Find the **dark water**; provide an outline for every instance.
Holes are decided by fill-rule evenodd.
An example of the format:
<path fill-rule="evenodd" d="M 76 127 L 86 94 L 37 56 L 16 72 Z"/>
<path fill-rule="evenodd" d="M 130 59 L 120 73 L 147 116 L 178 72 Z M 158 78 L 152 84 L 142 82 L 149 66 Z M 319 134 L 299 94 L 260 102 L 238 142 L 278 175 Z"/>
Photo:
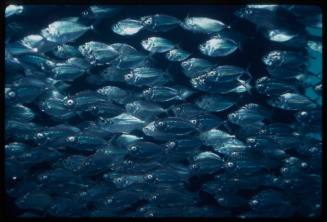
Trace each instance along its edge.
<path fill-rule="evenodd" d="M 239 5 L 230 6 L 226 5 L 217 6 L 213 5 L 177 5 L 171 6 L 131 5 L 124 6 L 122 11 L 112 17 L 103 19 L 96 27 L 96 32 L 88 32 L 69 45 L 78 46 L 88 41 L 97 41 L 109 44 L 116 43 L 127 43 L 139 50 L 144 52 L 140 42 L 150 36 L 158 36 L 168 39 L 189 52 L 195 57 L 203 58 L 217 65 L 233 65 L 248 68 L 253 77 L 251 84 L 253 86 L 256 79 L 269 75 L 261 59 L 266 53 L 272 50 L 289 50 L 288 46 L 270 41 L 263 36 L 254 24 L 235 16 L 233 12 L 245 6 Z M 167 14 L 183 20 L 186 16 L 193 17 L 200 16 L 219 20 L 230 26 L 247 37 L 242 42 L 242 49 L 228 56 L 216 58 L 202 55 L 198 49 L 198 44 L 208 39 L 207 35 L 192 33 L 179 27 L 167 32 L 152 33 L 145 30 L 131 36 L 119 36 L 111 31 L 111 25 L 125 18 L 139 19 L 139 17 L 153 14 Z M 38 33 L 51 22 L 67 17 L 80 16 L 89 6 L 26 6 L 22 15 L 7 20 L 6 25 L 14 21 L 21 25 L 21 29 L 9 37 L 11 42 L 15 42 L 28 35 Z M 280 123 L 292 126 L 296 121 L 294 116 L 295 112 L 273 108 L 268 105 L 266 96 L 261 95 L 253 89 L 251 94 L 237 95 L 238 99 L 237 105 L 223 112 L 215 113 L 219 118 L 226 119 L 228 114 L 237 110 L 246 104 L 254 102 L 273 109 L 273 114 L 267 123 Z M 190 193 L 199 193 L 200 199 L 198 207 L 209 206 L 228 211 L 230 216 L 237 217 L 246 212 L 251 212 L 251 208 L 246 204 L 237 208 L 221 207 L 212 195 L 201 190 L 201 185 L 213 179 L 217 175 L 225 173 L 224 169 L 212 175 L 203 175 L 190 177 L 187 188 Z M 155 54 L 153 58 L 157 61 L 155 66 L 164 70 L 168 68 L 173 77 L 175 83 L 191 87 L 189 80 L 182 72 L 178 62 L 172 63 L 166 60 L 163 54 Z M 53 120 L 46 114 L 39 110 L 37 103 L 31 103 L 26 105 L 36 113 L 36 117 L 33 122 L 44 127 L 48 127 L 58 125 L 58 121 Z M 82 76 L 74 81 L 65 92 L 72 95 L 80 91 L 89 89 L 96 90 L 101 86 L 91 85 L 86 82 L 86 76 Z M 299 191 L 295 189 L 290 195 L 291 205 L 294 209 L 293 213 L 285 212 L 285 216 L 298 216 L 303 217 L 320 215 L 315 211 L 301 215 L 301 207 L 307 206 L 305 203 L 299 207 L 294 205 L 294 199 Z M 14 199 L 7 197 L 6 201 L 8 206 L 7 213 L 16 216 L 29 211 L 20 209 L 15 206 Z M 83 115 L 71 118 L 63 123 L 75 125 L 87 120 L 97 120 L 94 116 Z M 31 171 L 33 175 L 53 169 L 52 163 L 34 166 Z M 257 193 L 268 188 L 263 186 L 253 190 L 246 189 L 242 191 L 240 195 L 249 199 Z M 199 92 L 183 101 L 192 103 L 204 93 Z M 142 91 L 138 88 L 119 83 L 112 83 L 112 85 L 133 89 L 137 92 Z M 296 150 L 287 150 L 287 157 L 295 156 L 301 158 Z M 141 131 L 136 131 L 135 135 L 144 136 L 148 141 L 157 142 L 153 138 L 145 136 Z M 104 67 L 92 67 L 91 72 L 95 74 L 101 71 Z M 167 108 L 172 105 L 182 103 L 180 102 L 162 103 L 162 107 Z M 142 201 L 131 207 L 132 211 L 147 203 Z M 308 173 L 317 175 L 320 179 L 320 172 L 315 168 Z M 230 124 L 231 131 L 236 132 L 241 127 Z M 38 215 L 48 216 L 45 212 L 31 210 Z M 311 66 L 321 67 L 321 60 L 315 60 L 316 64 Z M 25 142 L 33 147 L 37 146 L 32 140 Z M 16 140 L 9 137 L 6 141 L 6 145 Z M 304 94 L 308 91 L 305 87 L 301 87 L 300 92 Z M 299 24 L 295 29 L 305 29 L 305 25 Z M 302 181 L 302 186 L 309 185 L 310 181 Z M 279 176 L 279 169 L 274 169 L 273 173 Z M 308 205 L 319 203 L 319 201 L 309 201 Z M 101 183 L 101 179 L 93 178 L 93 181 Z M 15 187 L 15 183 L 8 183 L 8 187 Z M 202 151 L 211 149 L 203 146 Z M 295 50 L 306 52 L 305 48 Z M 86 25 L 93 23 L 85 20 Z M 87 208 L 90 212 L 95 207 Z M 126 216 L 133 215 L 126 212 Z M 276 190 L 284 190 L 276 187 Z M 217 213 L 216 217 L 222 217 Z M 72 155 L 66 152 L 67 156 Z M 188 165 L 187 160 L 184 165 Z M 79 216 L 76 212 L 74 216 Z M 251 216 L 261 216 L 255 214 Z M 272 173 L 263 171 L 267 174 Z"/>

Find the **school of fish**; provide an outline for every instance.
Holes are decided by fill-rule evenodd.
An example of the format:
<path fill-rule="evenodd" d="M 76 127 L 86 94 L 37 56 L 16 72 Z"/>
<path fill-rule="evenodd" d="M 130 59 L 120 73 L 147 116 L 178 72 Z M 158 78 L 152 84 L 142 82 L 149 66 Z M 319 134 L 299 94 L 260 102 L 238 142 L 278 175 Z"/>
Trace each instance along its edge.
<path fill-rule="evenodd" d="M 13 202 L 19 217 L 237 217 L 242 218 L 265 217 L 319 217 L 321 212 L 322 112 L 322 14 L 319 7 L 307 5 L 241 5 L 233 13 L 234 20 L 254 27 L 253 36 L 246 36 L 234 28 L 234 23 L 229 24 L 215 17 L 184 15 L 179 17 L 155 12 L 157 7 L 153 5 L 153 14 L 115 19 L 126 7 L 118 5 L 95 5 L 84 7 L 79 16 L 51 20 L 48 25 L 26 33 L 20 24 L 28 14 L 45 6 L 21 5 L 8 5 L 5 10 L 5 181 L 6 195 Z M 243 67 L 223 61 L 239 53 L 251 57 L 251 51 L 245 51 L 244 41 L 256 41 L 258 35 L 270 43 L 261 59 Z M 195 51 L 190 49 L 187 44 L 172 41 L 163 34 L 182 29 L 191 36 L 200 36 Z M 126 42 L 102 41 L 82 38 L 88 34 L 100 35 L 99 23 L 104 23 L 111 35 L 126 38 Z M 127 42 L 140 34 L 147 36 L 136 45 Z M 179 73 L 170 67 L 163 68 L 158 65 L 161 60 L 178 67 Z M 264 73 L 253 72 L 255 66 L 264 66 Z"/>

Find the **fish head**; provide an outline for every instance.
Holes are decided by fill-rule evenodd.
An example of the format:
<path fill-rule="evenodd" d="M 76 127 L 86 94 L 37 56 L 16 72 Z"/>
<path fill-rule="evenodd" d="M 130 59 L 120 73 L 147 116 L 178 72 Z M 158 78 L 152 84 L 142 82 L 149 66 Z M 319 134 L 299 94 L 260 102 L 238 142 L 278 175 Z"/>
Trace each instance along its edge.
<path fill-rule="evenodd" d="M 152 122 L 150 123 L 143 128 L 142 130 L 144 133 L 144 134 L 149 136 L 154 134 L 156 130 L 156 128 L 154 122 Z"/>
<path fill-rule="evenodd" d="M 16 92 L 10 87 L 6 87 L 5 90 L 5 96 L 6 100 L 12 101 L 15 100 L 16 96 Z"/>
<path fill-rule="evenodd" d="M 76 142 L 76 137 L 74 136 L 70 136 L 66 137 L 65 141 L 69 144 L 72 144 Z"/>
<path fill-rule="evenodd" d="M 141 19 L 142 25 L 147 26 L 152 26 L 153 24 L 153 20 L 152 16 L 145 16 L 141 17 Z"/>
<path fill-rule="evenodd" d="M 141 43 L 142 47 L 147 50 L 151 49 L 153 47 L 153 43 L 151 39 L 150 38 L 143 40 Z"/>
<path fill-rule="evenodd" d="M 237 123 L 239 118 L 239 115 L 238 114 L 234 112 L 235 113 L 232 113 L 228 114 L 228 120 L 232 123 Z"/>
<path fill-rule="evenodd" d="M 168 126 L 167 127 L 167 123 L 161 120 L 159 120 L 155 122 L 154 125 L 156 128 L 157 129 L 160 131 L 165 131 Z"/>
<path fill-rule="evenodd" d="M 148 99 L 151 98 L 152 93 L 153 93 L 151 88 L 147 88 L 149 89 L 144 90 L 142 93 L 141 97 Z"/>
<path fill-rule="evenodd" d="M 253 137 L 250 137 L 246 139 L 246 143 L 252 148 L 255 148 L 259 146 L 259 142 L 257 138 Z"/>
<path fill-rule="evenodd" d="M 128 153 L 131 154 L 137 154 L 139 152 L 140 148 L 140 146 L 136 144 L 134 144 L 132 145 L 127 148 Z"/>
<path fill-rule="evenodd" d="M 64 105 L 68 108 L 73 108 L 75 104 L 75 101 L 71 98 L 68 97 L 64 98 L 64 102 L 63 100 Z"/>
<path fill-rule="evenodd" d="M 234 12 L 234 15 L 240 18 L 249 18 L 253 13 L 253 9 L 247 7 L 243 7 L 245 8 L 242 8 Z"/>
<path fill-rule="evenodd" d="M 135 75 L 132 73 L 134 72 L 130 72 L 124 75 L 124 79 L 126 82 L 130 82 L 134 79 Z"/>

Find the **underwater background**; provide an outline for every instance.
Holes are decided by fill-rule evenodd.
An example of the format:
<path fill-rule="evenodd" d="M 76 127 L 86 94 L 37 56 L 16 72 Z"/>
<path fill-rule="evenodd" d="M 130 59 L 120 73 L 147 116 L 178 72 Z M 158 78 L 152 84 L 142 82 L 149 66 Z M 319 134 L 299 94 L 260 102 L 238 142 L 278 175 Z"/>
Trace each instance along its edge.
<path fill-rule="evenodd" d="M 272 217 L 319 217 L 321 208 L 321 154 L 322 150 L 321 115 L 322 44 L 321 39 L 321 12 L 318 6 L 284 5 L 264 8 L 241 5 L 153 5 L 97 6 L 109 9 L 117 7 L 117 13 L 105 12 L 103 16 L 83 16 L 83 12 L 92 11 L 88 5 L 74 6 L 23 5 L 12 14 L 6 13 L 5 45 L 6 49 L 5 68 L 5 180 L 7 213 L 12 216 L 33 217 Z M 116 55 L 115 59 L 101 65 L 91 60 L 102 56 L 101 48 L 84 52 L 78 47 L 90 41 L 100 42 L 105 44 L 124 43 L 145 55 L 141 62 L 124 69 L 117 68 L 124 55 Z M 142 16 L 167 15 L 177 18 L 180 22 L 167 31 L 147 29 L 145 25 L 136 34 L 120 35 L 113 31 L 113 25 L 128 18 L 140 21 Z M 69 17 L 73 17 L 72 23 L 80 23 L 91 29 L 67 42 L 60 38 L 50 41 L 40 32 L 50 24 Z M 199 49 L 199 45 L 216 36 L 233 40 L 231 45 L 221 47 L 235 47 L 235 51 L 227 55 L 217 56 L 204 55 Z M 61 63 L 66 63 L 70 57 L 77 57 L 86 61 L 87 71 L 71 79 L 68 72 L 68 77 L 58 77 L 54 70 Z M 184 27 L 187 18 L 208 17 L 226 24 L 222 30 L 206 33 L 196 30 L 197 26 Z M 140 67 L 153 67 L 168 74 L 139 83 L 126 81 L 127 75 Z M 224 82 L 230 92 L 215 92 L 221 87 L 218 74 L 217 80 L 211 80 L 209 72 L 222 65 L 230 65 L 243 68 L 234 70 L 228 74 L 242 73 L 236 78 L 222 73 L 227 78 L 235 78 Z M 154 36 L 164 38 L 173 43 L 164 53 L 143 46 L 141 41 Z M 192 58 L 202 58 L 212 64 L 200 71 L 189 74 L 181 67 L 182 62 Z M 145 90 L 163 86 L 174 88 L 168 92 L 179 94 L 185 89 L 185 95 L 160 95 L 158 100 L 145 95 Z M 277 63 L 271 72 L 263 57 L 273 50 L 296 53 L 280 58 L 271 57 Z M 30 35 L 40 35 L 44 41 L 41 51 L 20 43 L 23 38 Z M 169 61 L 164 54 L 174 49 L 182 49 L 191 54 L 181 61 Z M 290 40 L 279 42 L 266 36 L 266 30 L 282 30 L 283 34 L 292 36 Z M 259 21 L 236 15 L 237 10 L 241 12 L 246 7 L 259 17 L 271 13 L 272 17 Z M 63 44 L 72 46 L 77 51 L 63 53 L 61 58 L 53 52 Z M 117 74 L 123 76 L 122 80 L 111 79 L 110 74 L 103 71 L 109 67 L 114 67 Z M 257 81 L 264 77 L 271 78 L 273 83 L 267 83 L 264 90 L 260 91 Z M 285 62 L 285 74 L 297 72 L 290 78 L 277 75 Z M 127 123 L 113 118 L 124 113 L 128 113 Z M 126 105 L 140 100 L 147 102 L 137 104 L 128 109 Z M 109 92 L 98 90 L 106 86 L 115 86 Z M 203 97 L 215 95 L 213 101 L 204 102 Z M 145 130 L 152 123 L 155 133 Z M 239 92 L 233 87 L 228 88 L 228 84 L 237 84 Z M 284 100 L 279 96 L 285 94 L 292 97 Z M 237 121 L 230 118 L 233 113 L 237 114 Z M 78 105 L 69 108 L 70 101 Z M 292 70 L 300 62 L 300 68 Z M 204 83 L 203 89 L 196 87 Z M 84 104 L 79 107 L 78 101 Z"/>

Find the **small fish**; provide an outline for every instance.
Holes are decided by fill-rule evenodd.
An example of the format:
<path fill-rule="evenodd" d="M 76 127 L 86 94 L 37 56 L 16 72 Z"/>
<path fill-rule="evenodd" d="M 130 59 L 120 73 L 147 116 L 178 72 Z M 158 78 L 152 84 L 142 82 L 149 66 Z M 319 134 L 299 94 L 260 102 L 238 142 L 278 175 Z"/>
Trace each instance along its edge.
<path fill-rule="evenodd" d="M 111 28 L 113 32 L 119 35 L 126 36 L 133 35 L 137 33 L 143 29 L 143 26 L 141 21 L 133 19 L 127 18 L 129 19 L 126 19 L 119 21 L 115 24 Z"/>
<path fill-rule="evenodd" d="M 92 19 L 101 19 L 103 18 L 110 17 L 118 13 L 122 10 L 122 7 L 118 5 L 104 6 L 106 5 L 92 5 L 88 7 L 88 9 L 82 12 L 82 17 Z"/>
<path fill-rule="evenodd" d="M 156 160 L 160 158 L 162 158 L 164 149 L 164 147 L 151 142 L 143 141 L 136 141 L 138 142 L 134 143 L 127 148 L 128 151 L 127 152 L 128 154 L 131 158 L 143 161 L 149 160 L 151 161 Z"/>
<path fill-rule="evenodd" d="M 79 133 L 74 135 L 74 134 L 69 136 L 64 139 L 65 140 L 64 144 L 68 147 L 69 147 L 81 150 L 89 150 L 93 151 L 98 147 L 106 144 L 106 140 L 96 135 L 94 135 L 91 133 Z"/>
<path fill-rule="evenodd" d="M 185 60 L 189 57 L 191 56 L 191 52 L 190 54 L 188 51 L 178 48 L 174 49 L 173 49 L 167 52 L 166 52 L 165 56 L 167 59 L 167 60 L 175 62 L 180 62 Z"/>
<path fill-rule="evenodd" d="M 145 124 L 146 122 L 136 117 L 126 113 L 123 113 L 119 115 L 111 118 L 100 118 L 98 121 L 99 127 L 109 132 L 116 133 L 128 133 L 132 131 L 137 129 L 141 129 Z"/>
<path fill-rule="evenodd" d="M 127 134 L 125 133 L 113 138 L 109 142 L 115 146 L 122 148 L 125 148 L 139 141 L 142 141 L 143 139 L 143 137 L 136 136 L 131 134 Z"/>
<path fill-rule="evenodd" d="M 73 81 L 78 78 L 85 74 L 87 70 L 83 67 L 78 66 L 73 64 L 70 64 L 66 62 L 64 63 L 57 63 L 54 68 L 50 69 L 53 74 L 53 78 L 57 80 L 69 81 Z"/>
<path fill-rule="evenodd" d="M 168 117 L 163 119 L 154 121 L 150 123 L 143 128 L 143 131 L 145 135 L 153 137 L 156 139 L 160 140 L 164 140 L 173 139 L 196 132 L 195 126 L 193 124 L 186 120 L 180 118 L 172 117 Z"/>
<path fill-rule="evenodd" d="M 187 118 L 189 119 L 190 118 L 194 117 L 198 115 L 205 114 L 205 111 L 199 108 L 195 105 L 190 103 L 184 103 L 180 104 L 171 106 L 170 109 L 176 117 Z"/>
<path fill-rule="evenodd" d="M 288 92 L 297 93 L 299 92 L 299 85 L 296 81 L 292 80 L 292 82 L 283 80 L 275 79 L 265 76 L 258 79 L 257 80 L 255 86 L 257 92 L 268 96 L 277 96 Z"/>
<path fill-rule="evenodd" d="M 141 67 L 133 69 L 123 77 L 128 84 L 139 86 L 156 86 L 163 85 L 170 81 L 172 79 L 171 78 L 168 73 L 162 70 L 156 68 L 146 67 Z"/>
<path fill-rule="evenodd" d="M 64 44 L 68 42 L 72 42 L 77 39 L 83 35 L 88 31 L 94 29 L 93 26 L 86 26 L 81 24 L 77 22 L 67 21 L 56 21 L 48 25 L 48 27 L 41 30 L 41 35 L 46 39 L 51 42 L 54 42 L 60 44 Z"/>
<path fill-rule="evenodd" d="M 202 146 L 202 143 L 200 139 L 195 137 L 185 137 L 187 138 L 183 138 L 171 140 L 165 143 L 165 147 L 166 147 L 165 151 L 169 157 L 169 160 L 172 161 L 185 160 Z"/>
<path fill-rule="evenodd" d="M 306 97 L 300 94 L 294 93 L 285 93 L 275 98 L 268 100 L 268 102 L 271 106 L 285 110 L 308 110 L 316 108 L 317 106 L 316 104 Z"/>
<path fill-rule="evenodd" d="M 210 174 L 214 173 L 222 169 L 223 163 L 223 159 L 218 155 L 212 152 L 206 151 L 205 151 L 198 154 L 194 155 L 190 167 L 191 172 L 193 175 Z"/>
<path fill-rule="evenodd" d="M 291 66 L 298 67 L 306 63 L 306 57 L 301 53 L 290 51 L 284 51 L 274 50 L 272 51 L 271 51 L 262 57 L 262 60 L 265 65 L 271 67 L 276 67 Z"/>
<path fill-rule="evenodd" d="M 222 123 L 222 119 L 221 119 L 213 114 L 207 113 L 203 113 L 205 114 L 200 114 L 192 117 L 190 118 L 190 122 L 195 125 L 197 129 L 201 132 L 202 131 L 206 131 L 218 126 Z"/>
<path fill-rule="evenodd" d="M 274 29 L 270 30 L 266 30 L 268 31 L 264 32 L 264 36 L 271 41 L 281 43 L 287 42 L 293 39 L 296 35 L 296 33 L 293 33 L 287 30 L 279 29 Z"/>
<path fill-rule="evenodd" d="M 168 40 L 164 38 L 160 37 L 150 37 L 146 39 L 141 41 L 141 44 L 144 49 L 152 53 L 163 53 L 171 50 L 175 48 L 175 44 Z"/>
<path fill-rule="evenodd" d="M 82 55 L 79 50 L 75 47 L 71 45 L 65 44 L 60 45 L 56 46 L 54 50 L 53 51 L 54 56 L 55 56 L 60 59 L 68 59 L 74 57 L 81 57 Z"/>
<path fill-rule="evenodd" d="M 166 110 L 160 106 L 161 105 L 149 101 L 137 100 L 130 103 L 126 104 L 125 108 L 127 113 L 129 113 L 143 120 L 149 121 L 154 119 L 158 116 L 164 113 L 166 113 Z"/>
<path fill-rule="evenodd" d="M 220 31 L 225 28 L 229 28 L 229 26 L 227 26 L 222 22 L 218 20 L 213 19 L 204 17 L 187 17 L 182 24 L 182 28 L 186 29 L 186 30 L 198 33 L 209 34 L 216 33 Z"/>
<path fill-rule="evenodd" d="M 212 112 L 220 112 L 230 108 L 231 107 L 237 102 L 228 96 L 216 95 L 202 95 L 204 96 L 200 96 L 195 102 L 196 105 L 200 108 L 207 111 Z"/>
<path fill-rule="evenodd" d="M 4 148 L 5 148 L 5 157 L 9 159 L 14 159 L 15 157 L 20 155 L 29 150 L 29 146 L 28 146 L 24 143 L 16 142 L 12 142 L 14 143 L 6 144 Z"/>
<path fill-rule="evenodd" d="M 265 119 L 270 118 L 271 114 L 271 112 L 262 106 L 254 103 L 250 103 L 243 106 L 239 109 L 236 111 L 229 114 L 228 115 L 228 120 L 233 123 L 241 126 L 242 127 L 246 127 L 246 125 L 248 125 L 255 124 L 259 122 L 260 123 Z"/>
<path fill-rule="evenodd" d="M 213 68 L 214 64 L 204 59 L 200 58 L 190 58 L 180 63 L 182 68 L 183 73 L 188 77 L 190 78 L 194 78 Z"/>
<path fill-rule="evenodd" d="M 126 74 L 126 71 L 122 70 L 119 69 L 114 66 L 111 66 L 107 67 L 101 71 L 100 71 L 99 75 L 106 81 L 119 82 L 124 82 L 124 74 Z"/>
<path fill-rule="evenodd" d="M 108 99 L 119 104 L 124 105 L 136 99 L 137 95 L 135 95 L 134 96 L 133 91 L 129 91 L 115 86 L 105 86 L 97 90 L 97 94 L 98 93 L 104 96 Z"/>
<path fill-rule="evenodd" d="M 8 107 L 6 107 L 6 116 L 5 114 L 6 119 L 14 120 L 19 121 L 25 122 L 29 122 L 34 119 L 36 115 L 35 114 L 33 110 L 32 110 L 28 107 L 21 104 L 15 104 L 15 105 Z"/>
<path fill-rule="evenodd" d="M 5 18 L 8 18 L 12 16 L 21 14 L 24 10 L 24 6 L 22 5 L 8 5 L 5 10 Z"/>
<path fill-rule="evenodd" d="M 99 102 L 105 102 L 107 101 L 106 97 L 102 95 L 97 92 L 89 90 L 83 90 L 85 91 L 81 91 L 72 96 L 66 97 L 64 99 L 64 103 L 69 109 L 73 109 L 77 111 L 82 111 L 87 110 L 91 108 L 96 104 Z"/>
<path fill-rule="evenodd" d="M 218 37 L 213 37 L 205 42 L 200 44 L 198 48 L 202 54 L 212 57 L 220 57 L 227 56 L 235 52 L 238 48 L 238 43 L 231 39 L 223 38 L 216 36 Z"/>
<path fill-rule="evenodd" d="M 171 87 L 163 86 L 155 86 L 145 90 L 142 92 L 142 96 L 147 100 L 149 100 L 155 102 L 165 102 L 175 100 L 184 100 L 190 96 L 195 92 L 183 86 L 175 86 Z"/>
<path fill-rule="evenodd" d="M 178 19 L 172 16 L 161 14 L 154 14 L 156 15 L 144 16 L 140 18 L 140 19 L 145 28 L 146 29 L 150 31 L 157 32 L 166 32 L 171 30 L 175 28 L 180 25 L 181 21 Z"/>
<path fill-rule="evenodd" d="M 101 42 L 91 41 L 83 44 L 78 47 L 78 49 L 85 58 L 93 65 L 103 65 L 108 64 L 119 55 L 117 51 L 111 46 Z"/>

